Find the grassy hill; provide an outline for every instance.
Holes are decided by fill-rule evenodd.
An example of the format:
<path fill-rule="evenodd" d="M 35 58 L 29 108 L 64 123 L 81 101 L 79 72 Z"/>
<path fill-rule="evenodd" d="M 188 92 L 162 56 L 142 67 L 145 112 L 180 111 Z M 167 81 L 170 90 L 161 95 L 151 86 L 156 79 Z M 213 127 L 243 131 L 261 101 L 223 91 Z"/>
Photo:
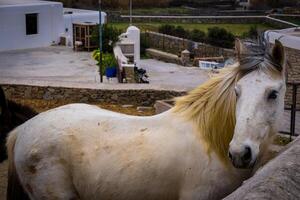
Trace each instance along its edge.
<path fill-rule="evenodd" d="M 179 6 L 185 5 L 190 6 L 200 7 L 203 6 L 211 6 L 223 4 L 234 4 L 235 0 L 159 0 L 155 1 L 147 0 L 132 0 L 134 9 L 135 8 L 141 8 L 158 7 Z M 63 5 L 67 7 L 84 8 L 97 8 L 98 4 L 98 0 L 52 0 L 55 1 L 59 1 L 65 4 Z M 102 4 L 104 8 L 108 9 L 109 8 L 115 8 L 113 9 L 120 8 L 127 9 L 129 6 L 129 1 L 131 0 L 102 0 Z"/>

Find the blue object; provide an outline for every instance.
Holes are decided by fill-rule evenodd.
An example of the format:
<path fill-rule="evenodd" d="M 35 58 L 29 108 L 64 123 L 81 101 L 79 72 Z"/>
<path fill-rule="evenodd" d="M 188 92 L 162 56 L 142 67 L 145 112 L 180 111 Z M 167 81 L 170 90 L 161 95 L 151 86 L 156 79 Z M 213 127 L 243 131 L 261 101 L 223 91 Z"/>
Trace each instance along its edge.
<path fill-rule="evenodd" d="M 116 77 L 117 73 L 117 68 L 115 67 L 107 67 L 105 71 L 105 74 L 107 78 L 111 78 Z"/>

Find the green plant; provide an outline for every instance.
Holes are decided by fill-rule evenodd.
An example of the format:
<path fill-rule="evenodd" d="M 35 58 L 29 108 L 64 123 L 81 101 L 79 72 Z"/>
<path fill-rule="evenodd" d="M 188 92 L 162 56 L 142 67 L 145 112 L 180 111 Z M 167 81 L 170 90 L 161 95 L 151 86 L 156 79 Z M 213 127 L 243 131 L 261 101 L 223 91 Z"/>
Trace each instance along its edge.
<path fill-rule="evenodd" d="M 114 44 L 119 41 L 119 35 L 120 35 L 122 31 L 114 27 L 115 26 L 105 24 L 104 26 L 103 24 L 103 33 L 102 37 L 103 45 L 103 52 L 108 53 L 112 53 L 113 51 Z M 97 26 L 98 27 L 93 30 L 91 39 L 92 43 L 99 44 L 99 27 Z"/>
<path fill-rule="evenodd" d="M 171 25 L 165 24 L 160 26 L 159 26 L 158 30 L 160 34 L 161 33 L 169 35 L 173 35 L 176 28 L 174 25 Z"/>
<path fill-rule="evenodd" d="M 115 67 L 117 66 L 117 62 L 113 54 L 109 53 L 103 53 L 102 59 L 102 63 L 103 69 L 102 67 L 102 72 L 105 73 L 105 70 L 106 68 Z M 100 53 L 99 49 L 92 51 L 92 55 L 93 59 L 97 61 L 97 64 L 99 67 Z"/>
<path fill-rule="evenodd" d="M 176 36 L 182 38 L 187 38 L 189 34 L 188 31 L 187 31 L 181 26 L 177 26 L 174 31 L 174 36 Z"/>
<path fill-rule="evenodd" d="M 193 29 L 190 33 L 189 35 L 189 39 L 196 42 L 204 42 L 206 37 L 205 31 L 204 33 L 203 31 L 197 29 Z"/>
<path fill-rule="evenodd" d="M 226 29 L 217 27 L 213 27 L 208 29 L 207 41 L 209 44 L 225 48 L 232 48 L 234 45 L 235 38 L 233 34 L 232 33 L 227 31 Z"/>
<path fill-rule="evenodd" d="M 248 31 L 243 33 L 241 37 L 244 38 L 257 39 L 259 34 L 258 31 L 257 27 L 258 26 L 254 25 L 250 27 Z"/>
<path fill-rule="evenodd" d="M 144 57 L 146 54 L 146 49 L 151 47 L 150 46 L 147 36 L 147 33 L 141 33 L 140 36 L 140 40 L 141 38 L 140 43 L 140 52 L 142 57 Z"/>
<path fill-rule="evenodd" d="M 187 38 L 189 36 L 189 32 L 185 30 L 182 26 L 177 26 L 166 24 L 159 26 L 158 31 L 161 33 L 174 36 L 182 38 Z"/>

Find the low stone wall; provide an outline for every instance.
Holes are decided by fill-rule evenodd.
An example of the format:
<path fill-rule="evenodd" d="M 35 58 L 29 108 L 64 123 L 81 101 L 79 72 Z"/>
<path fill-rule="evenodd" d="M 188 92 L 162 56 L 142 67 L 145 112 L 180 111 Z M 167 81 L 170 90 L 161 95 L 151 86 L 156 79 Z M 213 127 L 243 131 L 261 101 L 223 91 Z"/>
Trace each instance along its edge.
<path fill-rule="evenodd" d="M 148 48 L 150 49 L 146 49 L 146 52 L 149 57 L 154 59 L 164 61 L 164 62 L 175 63 L 181 65 L 182 63 L 181 59 L 176 55 L 175 54 L 167 53 L 159 50 Z"/>
<path fill-rule="evenodd" d="M 5 94 L 8 99 L 20 98 L 29 99 L 58 100 L 68 100 L 68 101 L 84 103 L 100 102 L 116 104 L 126 104 L 148 106 L 153 106 L 156 101 L 166 99 L 171 99 L 178 96 L 182 96 L 185 92 L 168 91 L 158 90 L 106 90 L 88 89 L 74 88 L 52 87 L 31 86 L 21 85 L 2 85 Z"/>
<path fill-rule="evenodd" d="M 140 23 L 162 22 L 167 23 L 199 23 L 212 24 L 225 23 L 234 24 L 255 23 L 264 23 L 265 21 L 265 17 L 263 16 L 140 16 L 134 15 L 132 16 L 133 22 Z M 129 21 L 130 17 L 129 15 L 121 15 L 121 18 L 126 19 Z"/>
<path fill-rule="evenodd" d="M 167 23 L 192 23 L 215 24 L 251 24 L 266 23 L 276 28 L 282 28 L 280 29 L 287 28 L 296 27 L 297 25 L 287 22 L 283 20 L 279 20 L 272 17 L 266 16 L 140 16 L 134 15 L 133 17 L 132 15 L 133 22 L 140 23 L 149 23 L 153 22 L 160 23 L 160 22 Z M 119 22 L 129 21 L 130 17 L 129 15 L 122 15 L 118 18 Z M 117 20 L 116 16 L 114 16 L 114 20 Z"/>
<path fill-rule="evenodd" d="M 184 50 L 187 49 L 191 52 L 195 54 L 195 57 L 214 57 L 223 56 L 226 58 L 235 56 L 234 55 L 234 50 L 217 47 L 202 43 L 198 43 L 193 41 L 182 38 L 172 36 L 154 32 L 147 31 L 149 32 L 142 33 L 141 37 L 143 37 L 143 39 L 150 47 L 151 48 L 157 49 L 168 52 L 173 54 L 178 55 Z"/>
<path fill-rule="evenodd" d="M 285 48 L 287 56 L 287 58 L 291 68 L 288 69 L 288 76 L 287 81 L 290 82 L 296 82 L 300 83 L 300 50 L 293 49 L 289 48 Z M 292 86 L 288 86 L 287 89 L 286 99 L 286 103 L 289 107 L 291 105 L 292 99 Z M 300 109 L 300 88 L 299 86 L 297 93 L 297 108 Z"/>

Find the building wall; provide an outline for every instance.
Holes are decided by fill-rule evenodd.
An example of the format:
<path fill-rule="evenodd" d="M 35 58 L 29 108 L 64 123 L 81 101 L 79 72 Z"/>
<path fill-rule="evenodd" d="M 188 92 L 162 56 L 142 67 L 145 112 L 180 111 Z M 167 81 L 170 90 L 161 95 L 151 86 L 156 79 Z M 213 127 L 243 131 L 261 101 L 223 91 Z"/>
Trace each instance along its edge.
<path fill-rule="evenodd" d="M 63 7 L 61 3 L 55 3 L 51 4 L 44 4 L 32 5 L 34 4 L 11 6 L 4 6 L 0 7 L 0 51 L 19 49 L 41 47 L 46 46 L 50 46 L 51 44 L 59 42 L 59 36 L 63 33 L 64 29 L 63 14 Z M 25 15 L 30 13 L 38 13 L 38 34 L 32 35 L 26 35 L 26 24 Z"/>

